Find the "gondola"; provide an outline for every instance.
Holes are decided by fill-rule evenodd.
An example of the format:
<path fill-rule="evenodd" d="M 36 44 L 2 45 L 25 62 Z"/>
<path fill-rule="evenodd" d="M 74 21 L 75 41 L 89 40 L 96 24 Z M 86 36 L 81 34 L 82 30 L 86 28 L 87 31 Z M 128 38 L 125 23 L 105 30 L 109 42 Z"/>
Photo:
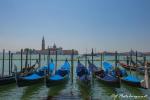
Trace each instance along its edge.
<path fill-rule="evenodd" d="M 142 80 L 132 75 L 129 75 L 126 77 L 121 78 L 121 82 L 122 82 L 129 85 L 137 87 L 142 87 L 141 84 L 143 84 L 144 80 Z"/>
<path fill-rule="evenodd" d="M 81 63 L 80 62 L 78 59 L 78 63 L 76 69 L 77 78 L 77 82 L 80 84 L 86 85 L 90 85 L 90 81 L 91 79 L 90 74 L 87 68 Z"/>
<path fill-rule="evenodd" d="M 120 66 L 128 70 L 132 69 L 130 70 L 135 71 L 136 71 L 136 67 L 125 64 L 126 63 L 119 62 Z"/>
<path fill-rule="evenodd" d="M 17 81 L 15 80 L 15 75 L 16 73 L 14 72 L 11 73 L 11 75 L 5 75 L 6 76 L 0 77 L 0 85 L 6 85 L 7 84 L 15 83 Z M 19 75 L 19 76 L 26 76 L 28 75 L 31 74 L 31 70 L 29 70 L 29 68 L 31 69 L 31 68 L 34 68 L 36 64 L 34 64 L 33 66 L 30 67 L 28 67 L 28 69 L 26 70 L 27 72 L 25 72 L 25 70 L 24 71 L 17 72 L 17 75 Z M 24 68 L 25 69 L 25 68 Z"/>
<path fill-rule="evenodd" d="M 102 68 L 100 69 L 93 64 L 89 62 L 91 61 L 88 61 L 89 65 L 89 68 L 92 73 L 94 73 L 96 79 L 100 82 L 107 85 L 112 86 L 120 87 L 120 80 L 118 76 L 113 72 L 115 71 L 110 71 L 111 68 L 112 70 L 112 65 L 111 64 L 107 62 L 103 62 L 103 70 Z"/>
<path fill-rule="evenodd" d="M 24 76 L 22 76 L 16 75 L 16 82 L 19 87 L 27 86 L 32 85 L 43 82 L 45 77 L 45 71 L 47 71 L 48 70 L 48 66 L 42 66 L 44 67 L 37 68 L 36 71 L 35 71 L 31 74 Z M 50 68 L 49 70 L 51 71 L 54 69 L 54 63 L 52 62 L 49 64 Z"/>
<path fill-rule="evenodd" d="M 70 65 L 68 61 L 66 60 L 62 66 L 61 65 L 60 69 L 56 70 L 56 71 L 53 75 L 53 71 L 52 73 L 49 73 L 51 74 L 46 77 L 46 86 L 49 87 L 57 85 L 66 83 L 69 79 L 70 69 Z"/>

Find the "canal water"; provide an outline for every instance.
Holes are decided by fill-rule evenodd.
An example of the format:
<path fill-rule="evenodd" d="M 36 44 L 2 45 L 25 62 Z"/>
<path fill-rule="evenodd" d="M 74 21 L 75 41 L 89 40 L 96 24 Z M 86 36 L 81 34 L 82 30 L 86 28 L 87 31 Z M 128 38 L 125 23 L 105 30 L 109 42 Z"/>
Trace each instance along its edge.
<path fill-rule="evenodd" d="M 121 87 L 119 88 L 111 87 L 107 85 L 101 83 L 94 79 L 91 86 L 90 87 L 84 86 L 80 86 L 76 81 L 76 75 L 75 70 L 77 63 L 77 59 L 80 57 L 81 62 L 81 63 L 85 64 L 84 58 L 81 57 L 81 56 L 74 56 L 74 69 L 73 84 L 70 79 L 69 82 L 66 84 L 65 85 L 61 84 L 60 85 L 49 88 L 46 87 L 44 82 L 30 86 L 24 87 L 17 87 L 15 83 L 13 84 L 6 85 L 0 86 L 0 100 L 149 100 L 150 98 L 150 89 L 143 89 L 129 86 L 125 84 L 121 84 Z M 17 70 L 20 70 L 21 63 L 20 60 L 20 55 L 14 55 L 13 58 L 13 65 L 15 65 L 17 66 Z M 67 58 L 69 61 L 71 57 L 70 55 L 68 56 L 58 55 L 58 68 L 63 64 L 65 59 Z M 109 62 L 115 65 L 114 59 L 116 58 L 113 56 L 106 56 L 105 55 L 104 60 Z M 5 55 L 5 75 L 8 75 L 8 68 L 9 64 L 8 59 L 8 55 Z M 101 66 L 100 58 L 102 57 L 96 56 L 98 57 L 94 57 L 94 64 L 99 67 Z M 41 57 L 41 66 L 43 66 L 47 64 L 47 57 L 43 55 Z M 31 63 L 32 64 L 34 64 L 38 58 L 38 55 L 32 55 L 31 58 L 32 58 Z M 137 77 L 142 79 L 144 77 L 136 72 L 135 72 L 130 73 L 137 76 Z M 2 55 L 0 55 L 0 74 L 2 70 Z M 121 56 L 120 55 L 119 60 L 125 61 L 126 59 L 126 57 Z M 25 64 L 25 55 L 23 55 L 23 67 Z M 55 60 L 55 56 L 51 56 L 51 58 Z M 137 59 L 143 60 L 141 56 Z M 150 61 L 149 57 L 146 58 Z M 28 63 L 30 64 L 30 62 L 28 59 Z M 88 59 L 91 59 L 89 56 Z"/>

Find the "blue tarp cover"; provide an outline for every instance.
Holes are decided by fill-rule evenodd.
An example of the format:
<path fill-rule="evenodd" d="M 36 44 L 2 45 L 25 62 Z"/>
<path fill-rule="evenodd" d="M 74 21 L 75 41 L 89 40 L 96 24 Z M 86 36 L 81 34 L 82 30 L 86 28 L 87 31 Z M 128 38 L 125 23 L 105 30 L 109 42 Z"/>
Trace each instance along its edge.
<path fill-rule="evenodd" d="M 113 66 L 109 63 L 107 62 L 103 62 L 103 67 L 105 71 L 107 70 L 111 70 Z"/>
<path fill-rule="evenodd" d="M 68 61 L 64 61 L 66 62 L 61 66 L 61 69 L 68 70 L 70 70 L 70 63 L 69 65 Z"/>
<path fill-rule="evenodd" d="M 53 80 L 59 80 L 63 79 L 63 77 L 59 75 L 53 75 L 55 76 L 51 76 L 50 79 Z"/>
<path fill-rule="evenodd" d="M 55 66 L 55 64 L 54 63 L 50 63 L 49 66 L 49 70 L 52 71 L 54 70 Z M 42 66 L 44 67 L 40 67 L 39 70 L 47 70 L 48 68 L 48 66 Z"/>
<path fill-rule="evenodd" d="M 130 75 L 129 76 L 122 78 L 125 80 L 133 82 L 140 82 L 141 80 L 134 76 Z"/>
<path fill-rule="evenodd" d="M 89 67 L 88 67 L 90 72 L 93 72 L 98 70 L 98 69 L 94 64 L 90 64 Z"/>
<path fill-rule="evenodd" d="M 33 74 L 25 77 L 22 78 L 29 80 L 32 80 L 41 78 L 42 77 L 37 74 Z"/>

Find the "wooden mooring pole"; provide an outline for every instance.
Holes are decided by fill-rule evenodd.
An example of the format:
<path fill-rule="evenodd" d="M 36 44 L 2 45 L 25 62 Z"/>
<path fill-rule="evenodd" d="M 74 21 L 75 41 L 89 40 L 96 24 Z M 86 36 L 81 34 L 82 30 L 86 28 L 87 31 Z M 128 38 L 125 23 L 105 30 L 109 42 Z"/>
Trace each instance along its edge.
<path fill-rule="evenodd" d="M 94 54 L 93 49 L 92 47 L 92 65 L 94 63 L 93 58 Z"/>
<path fill-rule="evenodd" d="M 10 68 L 11 72 L 12 73 L 13 61 L 13 53 L 11 53 L 11 70 Z"/>
<path fill-rule="evenodd" d="M 115 52 L 115 69 L 117 67 L 118 59 L 118 54 L 116 50 Z"/>
<path fill-rule="evenodd" d="M 31 64 L 32 56 L 32 51 L 30 49 L 30 66 L 31 68 Z"/>
<path fill-rule="evenodd" d="M 23 49 L 21 49 L 21 73 L 22 71 L 22 65 L 23 67 L 22 63 L 23 65 L 22 59 L 23 61 Z"/>
<path fill-rule="evenodd" d="M 2 70 L 2 77 L 4 77 L 4 66 L 5 54 L 5 50 L 3 48 L 3 57 Z"/>
<path fill-rule="evenodd" d="M 39 53 L 39 66 L 37 67 L 41 67 L 41 53 Z"/>
<path fill-rule="evenodd" d="M 11 64 L 11 60 L 10 62 L 11 56 L 11 51 L 9 51 L 9 77 L 11 74 L 10 68 Z"/>
<path fill-rule="evenodd" d="M 55 57 L 55 72 L 56 74 L 57 66 L 57 48 L 56 50 L 55 54 L 56 52 Z"/>
<path fill-rule="evenodd" d="M 85 67 L 87 67 L 87 50 L 86 48 L 85 60 Z"/>
<path fill-rule="evenodd" d="M 103 60 L 103 54 L 101 52 L 100 56 L 101 54 L 101 69 L 103 66 L 102 62 Z"/>
<path fill-rule="evenodd" d="M 25 65 L 25 69 L 27 69 L 28 63 L 28 53 L 29 49 L 27 49 L 26 54 L 26 58 Z"/>
<path fill-rule="evenodd" d="M 71 60 L 71 81 L 73 85 L 73 72 L 74 60 L 74 50 L 72 48 Z"/>
<path fill-rule="evenodd" d="M 135 54 L 136 58 L 136 62 L 134 63 L 136 63 L 136 67 L 137 67 L 137 63 L 138 57 L 137 59 L 138 55 L 137 50 L 136 52 L 136 56 Z"/>
<path fill-rule="evenodd" d="M 50 75 L 50 48 L 48 48 L 48 55 L 47 59 L 48 69 L 48 75 Z"/>
<path fill-rule="evenodd" d="M 130 57 L 126 56 L 126 62 L 129 67 L 129 58 Z"/>

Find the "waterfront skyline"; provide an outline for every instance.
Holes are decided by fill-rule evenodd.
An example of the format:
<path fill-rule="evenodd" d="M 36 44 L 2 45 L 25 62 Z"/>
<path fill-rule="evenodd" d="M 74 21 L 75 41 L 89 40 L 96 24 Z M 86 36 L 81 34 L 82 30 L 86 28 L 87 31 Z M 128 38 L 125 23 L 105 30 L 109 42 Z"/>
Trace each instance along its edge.
<path fill-rule="evenodd" d="M 114 0 L 116 1 L 108 0 L 78 0 L 74 1 L 66 0 L 51 1 L 45 0 L 46 1 L 34 0 L 27 0 L 23 1 L 17 0 L 1 0 L 0 3 L 0 50 L 4 49 L 8 50 L 17 51 L 23 48 L 30 48 L 41 49 L 41 40 L 44 35 L 46 42 L 45 40 L 46 45 L 52 45 L 56 42 L 56 45 L 60 46 L 66 49 L 75 49 L 82 53 L 86 52 L 87 47 L 88 51 L 95 47 L 97 51 L 101 50 L 110 51 L 116 51 L 114 50 L 123 51 L 128 51 L 132 49 L 140 51 L 150 51 L 149 43 L 150 43 L 149 36 L 150 38 L 150 0 Z"/>

